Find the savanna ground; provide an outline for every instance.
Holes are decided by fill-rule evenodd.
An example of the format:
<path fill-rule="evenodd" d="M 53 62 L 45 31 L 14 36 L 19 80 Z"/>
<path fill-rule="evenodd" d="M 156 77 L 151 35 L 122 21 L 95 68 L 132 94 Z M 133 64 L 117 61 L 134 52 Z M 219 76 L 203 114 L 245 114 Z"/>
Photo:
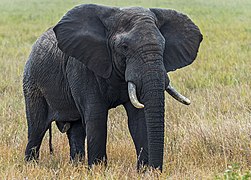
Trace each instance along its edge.
<path fill-rule="evenodd" d="M 0 0 L 0 148 L 0 179 L 148 179 L 208 179 L 251 178 L 251 160 L 251 14 L 251 1 L 247 0 L 189 0 L 172 1 L 162 0 L 85 0 L 81 1 L 51 0 L 36 1 L 32 0 Z M 119 107 L 109 112 L 108 141 L 107 145 L 109 162 L 107 167 L 97 166 L 88 171 L 85 165 L 72 166 L 69 162 L 69 150 L 68 141 L 65 134 L 61 134 L 53 124 L 53 143 L 56 155 L 50 156 L 48 145 L 48 133 L 43 141 L 39 163 L 24 163 L 24 152 L 27 141 L 27 128 L 22 91 L 22 74 L 25 62 L 28 56 L 33 43 L 47 28 L 57 23 L 60 18 L 67 10 L 80 3 L 100 3 L 115 6 L 137 6 L 171 8 L 188 14 L 200 28 L 204 37 L 196 62 L 190 66 L 172 73 L 171 78 L 174 86 L 181 92 L 189 97 L 192 101 L 191 106 L 184 106 L 166 95 L 165 136 L 165 146 L 164 169 L 162 174 L 150 171 L 139 175 L 136 170 L 136 157 L 133 143 L 128 131 L 126 114 L 123 108 Z"/>

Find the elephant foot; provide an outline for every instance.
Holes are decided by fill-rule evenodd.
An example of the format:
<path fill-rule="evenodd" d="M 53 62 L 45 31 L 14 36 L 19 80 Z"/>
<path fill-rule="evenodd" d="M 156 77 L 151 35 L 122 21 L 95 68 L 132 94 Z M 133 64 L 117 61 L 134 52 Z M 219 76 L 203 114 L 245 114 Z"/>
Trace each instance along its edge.
<path fill-rule="evenodd" d="M 76 153 L 75 155 L 70 157 L 70 160 L 71 164 L 76 165 L 81 164 L 85 162 L 85 153 L 83 152 L 79 152 L 81 153 Z"/>
<path fill-rule="evenodd" d="M 93 166 L 97 165 L 100 165 L 106 167 L 107 167 L 107 156 L 106 155 L 102 158 L 97 158 L 90 163 L 90 160 L 88 163 L 88 167 L 90 170 Z"/>
<path fill-rule="evenodd" d="M 26 150 L 25 157 L 25 161 L 28 162 L 38 162 L 39 156 L 39 152 L 38 154 L 37 148 L 31 148 L 33 149 Z"/>

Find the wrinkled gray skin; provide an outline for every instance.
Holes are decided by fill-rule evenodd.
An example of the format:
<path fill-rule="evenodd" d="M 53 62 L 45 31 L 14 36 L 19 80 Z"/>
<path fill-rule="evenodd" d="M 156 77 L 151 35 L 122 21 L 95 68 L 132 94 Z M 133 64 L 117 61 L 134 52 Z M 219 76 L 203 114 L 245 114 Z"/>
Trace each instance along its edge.
<path fill-rule="evenodd" d="M 80 5 L 69 11 L 56 26 L 46 31 L 34 44 L 24 71 L 23 88 L 24 92 L 28 125 L 28 142 L 25 153 L 26 160 L 38 159 L 40 146 L 43 138 L 52 121 L 56 121 L 60 131 L 67 131 L 70 147 L 70 153 L 71 159 L 84 158 L 84 141 L 87 137 L 88 165 L 107 160 L 106 152 L 107 122 L 108 110 L 122 104 L 127 112 L 129 129 L 136 148 L 138 162 L 138 166 L 147 165 L 162 170 L 163 160 L 164 132 L 164 92 L 169 83 L 167 72 L 183 67 L 192 63 L 196 56 L 202 36 L 197 26 L 186 16 L 173 10 L 159 9 L 145 9 L 140 7 L 128 8 L 118 8 L 93 5 Z M 129 100 L 127 86 L 128 82 L 135 83 L 137 90 L 137 96 L 140 102 L 144 104 L 144 108 L 140 109 L 135 108 Z M 70 127 L 63 130 L 66 121 Z"/>

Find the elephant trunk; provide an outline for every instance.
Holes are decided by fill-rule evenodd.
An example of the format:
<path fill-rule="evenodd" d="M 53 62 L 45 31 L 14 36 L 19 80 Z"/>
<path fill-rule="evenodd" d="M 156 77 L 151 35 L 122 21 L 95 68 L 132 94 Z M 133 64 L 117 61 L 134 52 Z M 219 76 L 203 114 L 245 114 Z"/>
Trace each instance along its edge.
<path fill-rule="evenodd" d="M 144 109 L 146 121 L 147 130 L 148 134 L 148 152 L 149 164 L 151 167 L 158 168 L 162 171 L 163 159 L 164 137 L 164 86 L 165 82 L 163 73 L 154 71 L 156 72 L 151 72 L 147 73 L 143 79 L 143 84 L 142 89 L 141 100 L 144 104 Z"/>

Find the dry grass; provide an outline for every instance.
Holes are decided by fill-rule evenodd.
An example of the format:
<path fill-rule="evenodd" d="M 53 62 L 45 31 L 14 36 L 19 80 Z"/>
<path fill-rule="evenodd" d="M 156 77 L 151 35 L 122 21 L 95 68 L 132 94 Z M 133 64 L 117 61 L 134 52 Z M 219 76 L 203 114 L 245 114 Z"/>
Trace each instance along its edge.
<path fill-rule="evenodd" d="M 141 174 L 136 172 L 136 159 L 134 147 L 128 131 L 125 111 L 120 107 L 110 111 L 108 131 L 108 146 L 107 144 L 109 162 L 107 168 L 100 165 L 88 171 L 85 164 L 80 164 L 76 166 L 69 165 L 69 150 L 68 141 L 65 134 L 60 134 L 57 128 L 53 125 L 53 142 L 55 150 L 55 156 L 49 155 L 48 140 L 47 134 L 41 148 L 41 157 L 39 163 L 25 163 L 23 159 L 25 147 L 27 142 L 27 128 L 24 110 L 24 104 L 22 92 L 22 77 L 23 67 L 27 58 L 32 44 L 41 33 L 50 26 L 56 23 L 63 14 L 71 7 L 81 2 L 79 1 L 63 1 L 57 0 L 53 1 L 45 0 L 41 1 L 23 0 L 1 0 L 0 13 L 0 139 L 0 179 L 168 179 L 226 179 L 231 177 L 235 179 L 248 178 L 251 167 L 251 61 L 251 14 L 250 10 L 251 4 L 248 0 L 240 0 L 204 1 L 200 0 L 169 2 L 163 0 L 139 1 L 124 1 L 114 0 L 94 1 L 98 3 L 120 6 L 128 6 L 139 5 L 147 7 L 155 6 L 173 8 L 188 14 L 199 26 L 204 34 L 204 38 L 197 61 L 193 65 L 170 74 L 174 86 L 189 97 L 192 101 L 191 106 L 183 106 L 166 95 L 166 117 L 164 170 L 162 174 L 152 171 Z M 91 1 L 85 0 L 80 3 L 90 3 Z M 237 163 L 238 166 L 228 167 Z"/>

